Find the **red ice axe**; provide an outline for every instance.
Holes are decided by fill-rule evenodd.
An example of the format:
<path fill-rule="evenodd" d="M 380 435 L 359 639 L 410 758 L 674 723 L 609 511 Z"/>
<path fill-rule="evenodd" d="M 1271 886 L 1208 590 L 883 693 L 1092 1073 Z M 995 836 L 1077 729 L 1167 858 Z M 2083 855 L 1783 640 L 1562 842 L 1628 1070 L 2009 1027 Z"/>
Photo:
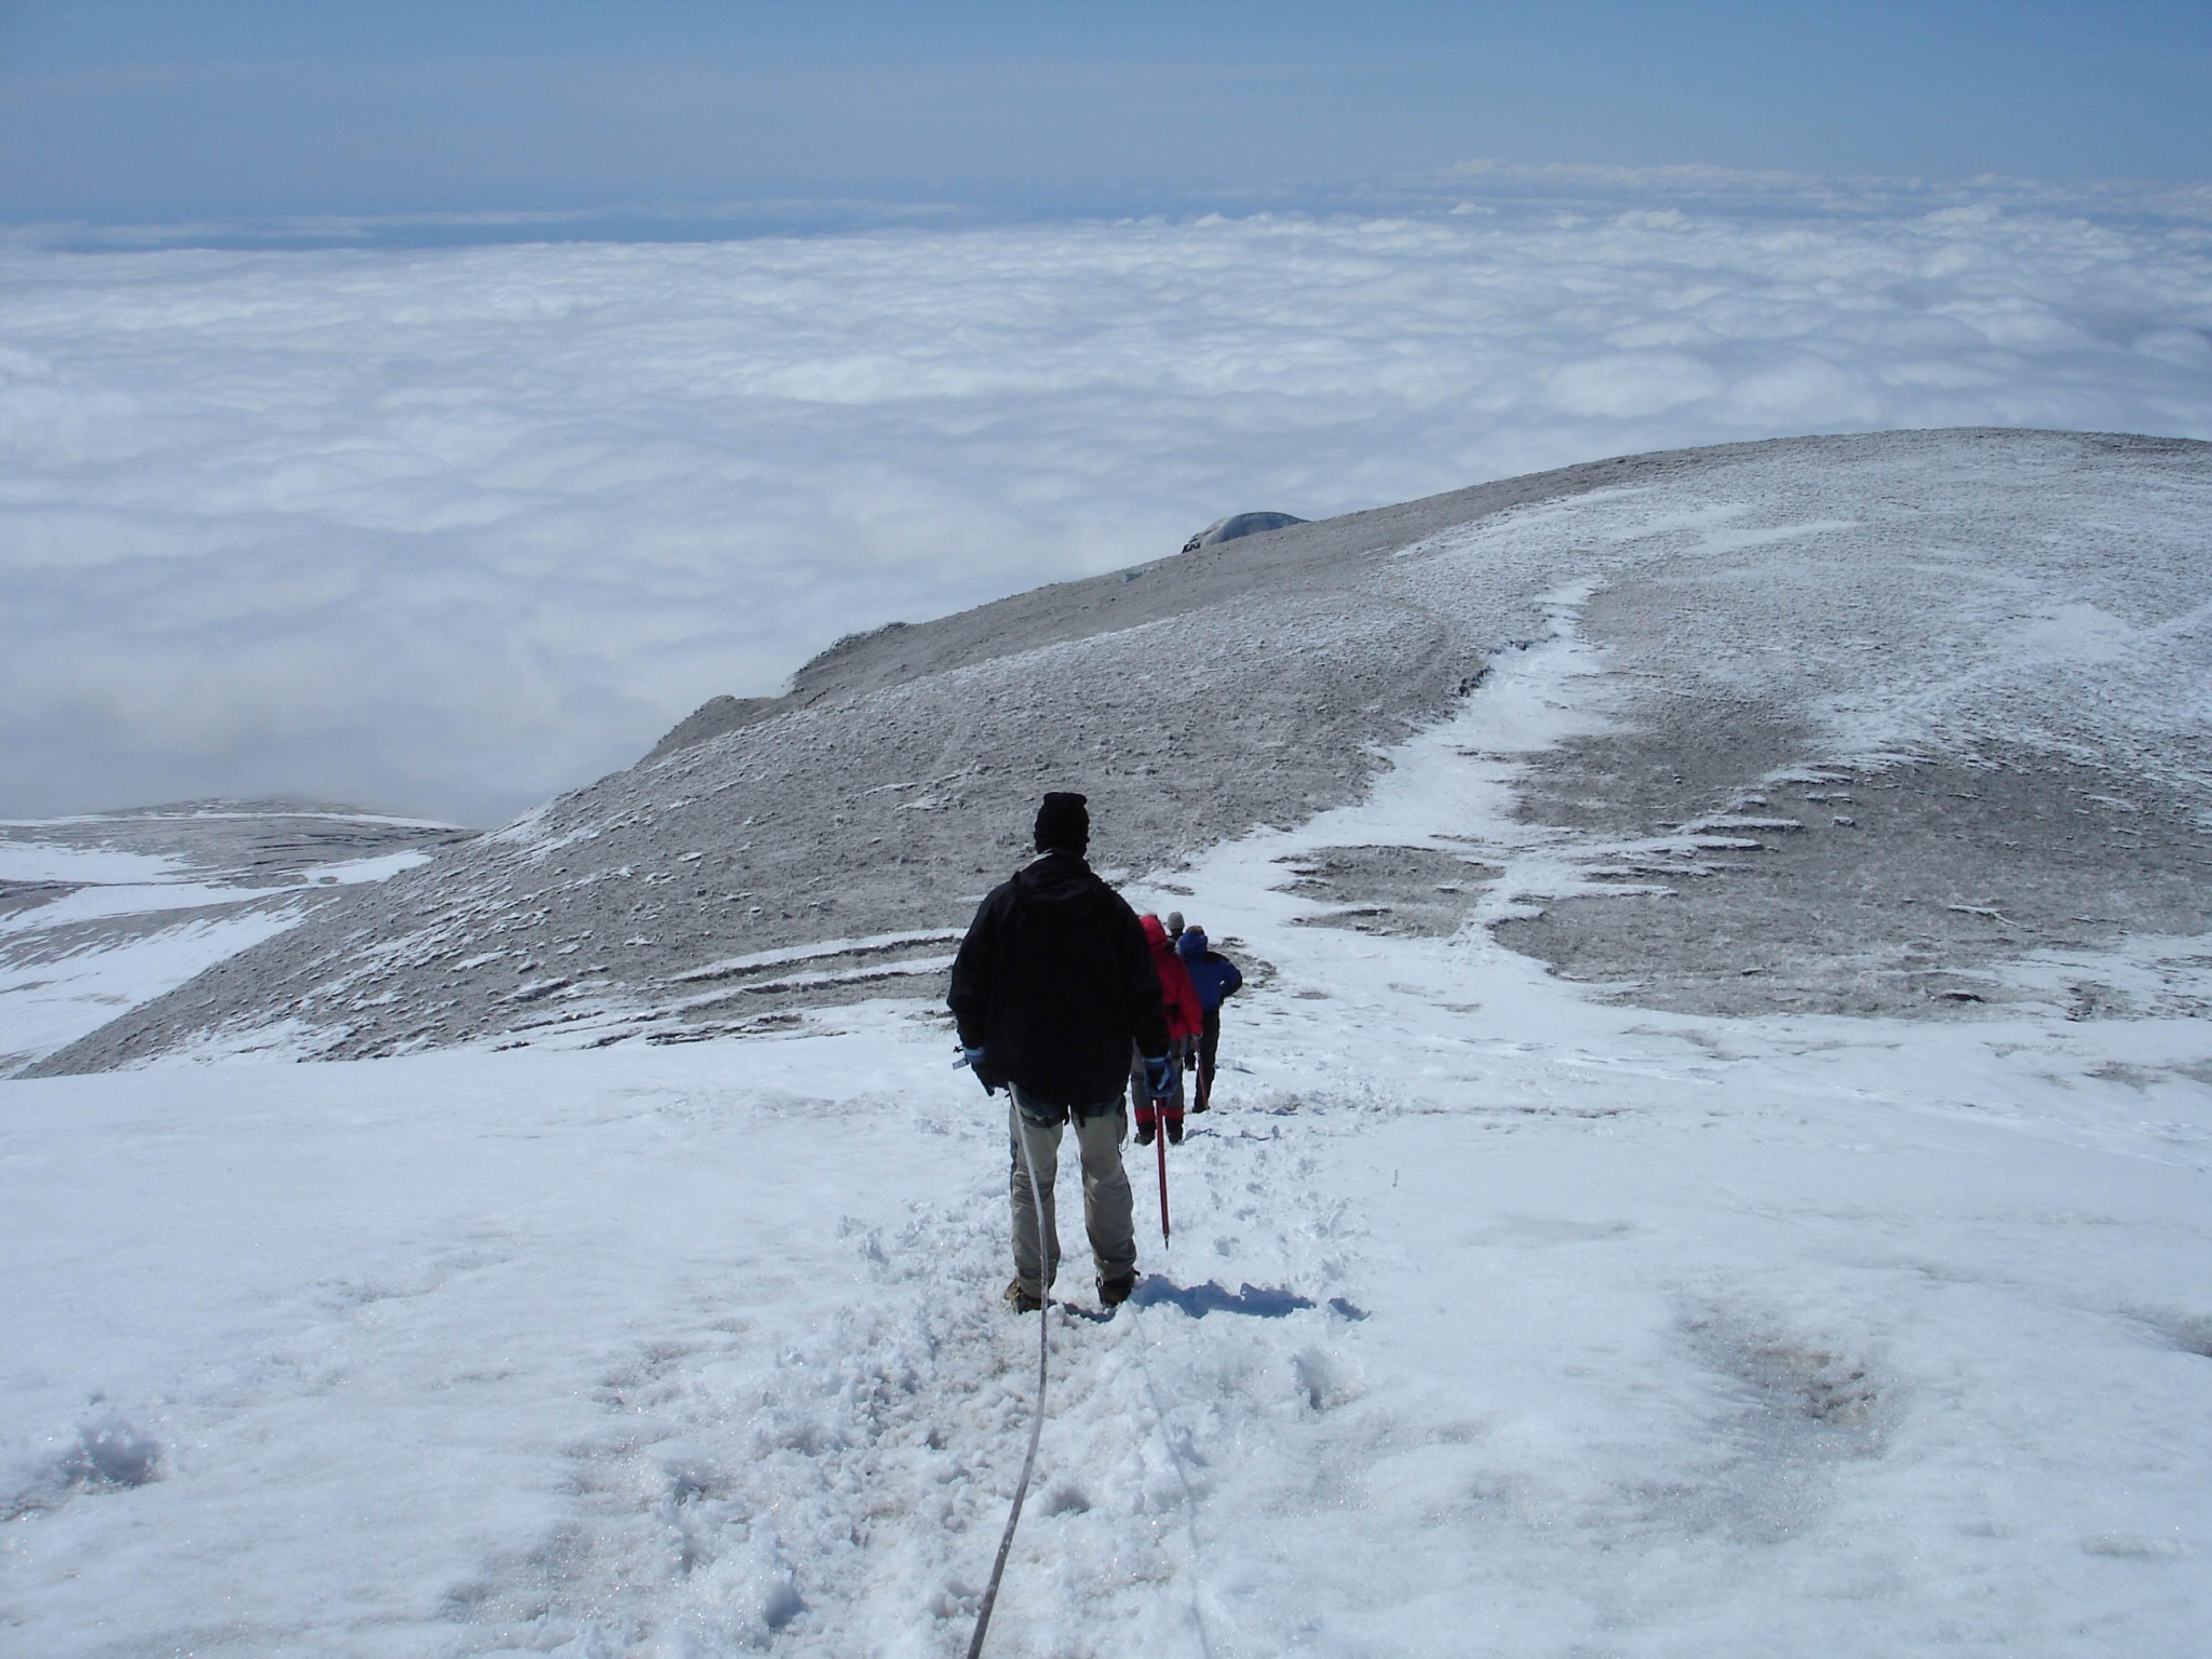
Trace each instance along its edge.
<path fill-rule="evenodd" d="M 1164 1113 L 1159 1129 L 1156 1133 L 1155 1145 L 1157 1152 L 1161 1224 L 1164 1248 L 1168 1244 L 1170 1234 L 1165 1157 L 1167 1138 L 1164 1133 Z"/>

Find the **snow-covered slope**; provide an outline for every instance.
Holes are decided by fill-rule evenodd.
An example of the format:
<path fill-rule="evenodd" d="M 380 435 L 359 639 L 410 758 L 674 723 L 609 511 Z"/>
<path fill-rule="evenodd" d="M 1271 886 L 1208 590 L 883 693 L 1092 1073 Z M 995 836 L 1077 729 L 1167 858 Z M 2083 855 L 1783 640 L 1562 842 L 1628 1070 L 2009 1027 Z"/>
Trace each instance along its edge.
<path fill-rule="evenodd" d="M 432 850 L 466 837 L 457 827 L 298 800 L 202 800 L 131 811 L 0 823 L 0 1076 L 101 1027 L 124 1010 L 167 992 L 215 963 L 296 923 L 307 908 L 302 900 L 331 889 L 377 881 L 428 860 Z"/>
<path fill-rule="evenodd" d="M 1130 883 L 1140 906 L 1182 908 L 1258 972 L 1227 1013 L 1219 1104 L 1169 1157 L 1173 1244 L 1158 1240 L 1151 1155 L 1137 1163 L 1141 1288 L 1113 1320 L 1055 1312 L 1040 1467 L 985 1651 L 995 1655 L 1825 1656 L 2192 1654 L 2212 1611 L 2212 940 L 2124 936 L 1991 961 L 1974 1020 L 1658 1011 L 1594 996 L 1493 937 L 1532 892 L 1625 885 L 1589 864 L 1617 803 L 1592 784 L 1587 831 L 1525 813 L 1613 679 L 1588 631 L 1597 605 L 1578 580 L 1540 598 L 1532 633 L 1440 722 L 1380 753 L 1363 797 L 1293 827 L 1248 833 Z M 453 1052 L 317 1066 L 179 1066 L 0 1085 L 0 1646 L 58 1659 L 139 1656 L 955 1656 L 963 1651 L 1024 1447 L 1037 1325 L 1006 1312 L 1005 1105 L 981 1097 L 927 1006 L 884 997 L 805 1010 L 778 1036 L 592 1051 Z M 1683 896 L 1756 875 L 1683 873 L 1814 834 L 1758 827 L 1844 786 L 1806 777 L 1638 850 Z M 1071 1295 L 1085 1291 L 1071 1163 L 1060 1170 Z"/>
<path fill-rule="evenodd" d="M 787 1024 L 803 1009 L 900 989 L 933 1002 L 943 957 L 977 896 L 1020 860 L 1037 794 L 1071 787 L 1093 796 L 1099 863 L 1139 872 L 1167 867 L 1261 824 L 1290 826 L 1361 797 L 1389 745 L 1457 705 L 1495 663 L 1555 637 L 1584 653 L 1571 728 L 1527 778 L 1518 811 L 1546 850 L 1516 862 L 1510 892 L 1486 886 L 1506 851 L 1429 824 L 1411 848 L 1340 850 L 1301 878 L 1352 927 L 1449 932 L 1478 908 L 1520 948 L 1657 1007 L 1956 1013 L 2008 994 L 1986 971 L 2037 950 L 2203 931 L 2212 770 L 2207 744 L 2212 446 L 2188 441 L 2028 432 L 1951 431 L 1797 440 L 1624 459 L 1304 526 L 842 642 L 806 668 L 781 702 L 710 705 L 647 759 L 375 889 L 358 891 L 51 1058 L 49 1072 L 113 1067 L 174 1050 L 361 1057 L 479 1041 L 598 1042 Z"/>

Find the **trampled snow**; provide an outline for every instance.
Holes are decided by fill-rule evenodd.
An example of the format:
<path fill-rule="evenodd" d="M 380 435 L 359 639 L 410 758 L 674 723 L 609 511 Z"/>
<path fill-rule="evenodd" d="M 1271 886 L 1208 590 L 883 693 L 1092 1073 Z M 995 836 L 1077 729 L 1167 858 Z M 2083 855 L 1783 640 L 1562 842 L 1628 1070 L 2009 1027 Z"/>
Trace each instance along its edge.
<path fill-rule="evenodd" d="M 1053 1313 L 1051 1417 L 987 1651 L 1012 1654 L 2184 1654 L 2197 1646 L 2207 1610 L 2212 1370 L 2212 1037 L 2198 1003 L 2081 1009 L 2081 983 L 2121 988 L 2142 952 L 2191 962 L 2202 999 L 2212 939 L 2152 941 L 2015 964 L 2020 999 L 1973 1022 L 1674 1013 L 1608 1002 L 1503 947 L 1484 925 L 1408 938 L 1338 926 L 1291 874 L 1344 848 L 1397 846 L 1494 862 L 1486 906 L 1580 875 L 1514 803 L 1547 755 L 1605 715 L 1579 586 L 1552 594 L 1550 633 L 1500 661 L 1453 719 L 1395 750 L 1367 799 L 1294 830 L 1257 830 L 1129 886 L 1141 907 L 1181 909 L 1255 974 L 1227 1012 L 1219 1105 L 1170 1156 L 1173 1246 L 1140 1234 L 1142 1287 L 1113 1320 Z M 586 1051 L 465 1052 L 310 1066 L 182 1066 L 0 1086 L 0 1631 L 40 1655 L 960 1653 L 1023 1451 L 1036 1326 L 1006 1312 L 1005 1109 L 952 1067 L 950 1031 L 926 1006 L 888 1001 L 813 1011 L 788 1036 Z M 1085 1294 L 1070 1167 L 1061 1172 L 1070 1296 Z M 1154 1212 L 1150 1161 L 1134 1163 L 1140 1221 Z"/>

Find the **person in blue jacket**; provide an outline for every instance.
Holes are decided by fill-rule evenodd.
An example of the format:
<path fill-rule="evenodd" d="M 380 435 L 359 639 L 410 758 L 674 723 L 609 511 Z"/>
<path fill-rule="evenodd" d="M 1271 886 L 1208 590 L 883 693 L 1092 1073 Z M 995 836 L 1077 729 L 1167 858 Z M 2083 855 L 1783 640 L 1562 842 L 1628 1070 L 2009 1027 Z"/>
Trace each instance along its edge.
<path fill-rule="evenodd" d="M 1205 932 L 1195 925 L 1184 927 L 1176 941 L 1176 950 L 1197 991 L 1203 1016 L 1198 1052 L 1198 1082 L 1193 1109 L 1201 1112 L 1209 1109 L 1220 1032 L 1220 1010 L 1223 1001 L 1240 989 L 1243 982 L 1240 971 L 1227 957 L 1210 950 Z"/>

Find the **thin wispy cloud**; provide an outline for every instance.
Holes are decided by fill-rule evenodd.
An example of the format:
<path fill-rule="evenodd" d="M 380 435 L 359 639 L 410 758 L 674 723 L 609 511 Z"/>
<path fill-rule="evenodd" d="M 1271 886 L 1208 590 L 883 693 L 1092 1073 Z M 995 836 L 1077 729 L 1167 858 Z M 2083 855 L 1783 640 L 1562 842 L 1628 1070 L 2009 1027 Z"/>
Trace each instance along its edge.
<path fill-rule="evenodd" d="M 0 810 L 18 815 L 277 787 L 485 822 L 629 759 L 707 695 L 767 691 L 837 634 L 1167 554 L 1223 513 L 1268 507 L 1316 516 L 1607 453 L 1811 431 L 1984 423 L 2212 434 L 2212 220 L 2175 191 L 2041 204 L 2015 190 L 1954 191 L 1942 206 L 1782 180 L 1729 200 L 1623 177 L 1550 203 L 1499 186 L 1449 212 L 990 227 L 699 243 L 282 252 L 0 252 L 0 740 L 10 757 Z"/>

